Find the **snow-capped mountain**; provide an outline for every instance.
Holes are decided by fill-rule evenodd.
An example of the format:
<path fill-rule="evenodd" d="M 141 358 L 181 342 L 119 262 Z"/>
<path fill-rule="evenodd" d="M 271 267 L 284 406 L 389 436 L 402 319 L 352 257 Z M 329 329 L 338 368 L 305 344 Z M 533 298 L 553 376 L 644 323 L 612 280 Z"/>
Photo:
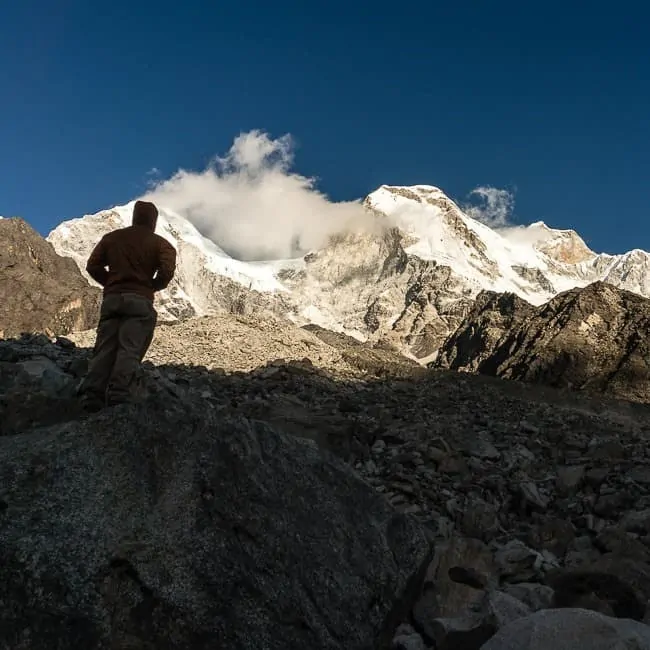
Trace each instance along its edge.
<path fill-rule="evenodd" d="M 433 358 L 446 336 L 460 323 L 479 291 L 513 292 L 534 305 L 542 304 L 560 292 L 602 280 L 650 298 L 650 254 L 639 250 L 616 256 L 592 252 L 575 231 L 551 229 L 541 221 L 527 226 L 494 230 L 470 217 L 437 187 L 419 185 L 410 187 L 383 186 L 365 198 L 364 207 L 375 215 L 381 227 L 367 233 L 342 233 L 332 238 L 328 246 L 298 259 L 256 263 L 236 261 L 181 216 L 161 207 L 157 231 L 178 249 L 178 273 L 171 287 L 158 298 L 158 308 L 164 318 L 172 319 L 221 311 L 271 310 L 300 324 L 313 323 L 378 343 L 394 345 L 423 361 Z M 108 231 L 129 224 L 133 203 L 63 223 L 47 237 L 59 254 L 72 256 L 82 269 L 93 245 Z"/>
<path fill-rule="evenodd" d="M 216 244 L 205 237 L 184 217 L 160 207 L 156 232 L 168 240 L 177 250 L 177 273 L 167 290 L 157 296 L 157 308 L 162 319 L 171 320 L 231 309 L 244 290 L 262 296 L 285 290 L 275 277 L 277 263 L 247 263 L 232 258 Z M 95 284 L 85 271 L 85 264 L 92 249 L 102 236 L 112 230 L 130 225 L 134 202 L 123 206 L 64 222 L 54 229 L 47 238 L 59 254 L 71 257 L 75 260 L 88 280 Z"/>
<path fill-rule="evenodd" d="M 366 198 L 366 204 L 378 212 L 389 216 L 400 229 L 413 237 L 414 243 L 405 249 L 408 254 L 445 265 L 472 284 L 498 292 L 512 292 L 534 304 L 541 304 L 560 292 L 602 280 L 646 296 L 650 296 L 650 254 L 637 250 L 619 256 L 599 255 L 590 250 L 575 231 L 552 229 L 540 221 L 525 227 L 513 227 L 494 230 L 464 214 L 440 189 L 431 186 L 397 187 L 384 186 Z"/>

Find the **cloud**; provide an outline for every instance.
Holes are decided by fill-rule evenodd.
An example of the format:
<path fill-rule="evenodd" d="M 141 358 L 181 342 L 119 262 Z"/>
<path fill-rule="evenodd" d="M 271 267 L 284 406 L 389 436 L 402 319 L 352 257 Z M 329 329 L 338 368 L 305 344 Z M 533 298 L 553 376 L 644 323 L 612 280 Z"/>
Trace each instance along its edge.
<path fill-rule="evenodd" d="M 262 131 L 256 130 L 238 135 L 226 156 L 216 158 L 202 171 L 179 170 L 170 179 L 157 181 L 144 198 L 176 212 L 188 219 L 207 237 L 211 239 L 235 258 L 243 260 L 262 260 L 290 258 L 324 246 L 331 235 L 348 230 L 364 230 L 371 227 L 373 220 L 358 201 L 346 202 L 333 202 L 315 187 L 315 180 L 292 171 L 294 145 L 290 134 L 274 139 Z"/>
<path fill-rule="evenodd" d="M 493 228 L 504 227 L 510 225 L 510 221 L 515 203 L 514 193 L 504 189 L 500 189 L 488 186 L 478 186 L 468 194 L 468 200 L 470 201 L 462 206 L 463 210 L 471 217 Z"/>

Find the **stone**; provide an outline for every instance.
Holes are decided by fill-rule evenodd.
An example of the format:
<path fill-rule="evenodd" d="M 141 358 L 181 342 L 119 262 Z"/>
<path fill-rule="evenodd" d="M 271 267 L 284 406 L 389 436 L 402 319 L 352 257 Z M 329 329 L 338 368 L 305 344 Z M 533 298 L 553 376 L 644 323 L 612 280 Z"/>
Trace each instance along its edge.
<path fill-rule="evenodd" d="M 596 488 L 600 487 L 607 477 L 610 471 L 608 467 L 596 467 L 588 470 L 585 475 L 585 481 L 590 485 Z"/>
<path fill-rule="evenodd" d="M 386 448 L 386 442 L 381 439 L 379 439 L 373 443 L 372 450 L 373 454 L 379 455 L 380 454 L 384 453 L 384 452 Z"/>
<path fill-rule="evenodd" d="M 621 521 L 621 525 L 624 531 L 642 534 L 650 534 L 650 509 L 639 511 L 632 511 L 625 514 Z"/>
<path fill-rule="evenodd" d="M 399 626 L 393 639 L 391 648 L 394 650 L 427 650 L 425 643 L 421 636 L 415 631 L 413 627 L 407 624 L 404 624 Z"/>
<path fill-rule="evenodd" d="M 623 528 L 612 526 L 603 530 L 597 537 L 594 544 L 604 553 L 614 552 L 619 556 L 630 558 L 646 563 L 650 562 L 650 549 L 637 538 L 626 532 Z"/>
<path fill-rule="evenodd" d="M 452 618 L 480 599 L 482 594 L 473 587 L 454 581 L 450 576 L 450 570 L 458 568 L 470 570 L 478 574 L 484 584 L 489 584 L 496 573 L 491 553 L 485 544 L 475 539 L 453 536 L 449 541 L 437 544 L 434 557 L 427 570 L 422 592 L 413 609 L 413 618 L 419 629 L 430 639 L 434 639 L 433 620 L 437 618 Z"/>
<path fill-rule="evenodd" d="M 585 467 L 582 465 L 574 465 L 572 466 L 562 466 L 557 469 L 557 477 L 556 486 L 558 493 L 564 496 L 569 496 L 575 493 L 579 487 L 585 475 Z"/>
<path fill-rule="evenodd" d="M 493 636 L 496 630 L 493 624 L 484 620 L 479 614 L 460 617 L 434 619 L 431 624 L 434 643 L 436 650 L 478 650 L 483 647 L 483 644 Z"/>
<path fill-rule="evenodd" d="M 501 453 L 497 450 L 493 444 L 483 436 L 478 436 L 471 439 L 466 446 L 466 451 L 469 455 L 480 459 L 493 460 L 497 460 L 501 457 Z"/>
<path fill-rule="evenodd" d="M 608 494 L 601 494 L 598 498 L 594 507 L 594 512 L 598 515 L 607 519 L 612 519 L 617 515 L 621 513 L 632 500 L 630 496 L 627 492 L 621 490 Z"/>
<path fill-rule="evenodd" d="M 540 511 L 545 511 L 548 506 L 548 497 L 542 495 L 536 485 L 531 481 L 525 481 L 519 484 L 519 495 L 523 503 L 531 506 Z"/>
<path fill-rule="evenodd" d="M 58 396 L 66 393 L 70 396 L 74 395 L 75 385 L 74 380 L 66 373 L 59 368 L 59 366 L 47 357 L 35 357 L 22 361 L 18 365 L 21 369 L 25 371 L 32 381 L 38 384 L 38 389 L 43 391 L 49 395 Z"/>
<path fill-rule="evenodd" d="M 632 481 L 646 486 L 650 486 L 650 466 L 635 466 L 626 476 Z"/>
<path fill-rule="evenodd" d="M 430 557 L 430 542 L 414 519 L 396 513 L 344 464 L 306 440 L 283 434 L 262 423 L 222 417 L 195 402 L 159 402 L 151 399 L 140 406 L 118 406 L 87 418 L 34 431 L 31 435 L 0 438 L 0 482 L 6 507 L 0 518 L 0 621 L 0 646 L 14 648 L 166 647 L 172 640 L 176 649 L 227 647 L 247 648 L 276 647 L 291 648 L 366 648 L 388 643 L 414 597 Z"/>
<path fill-rule="evenodd" d="M 539 550 L 548 550 L 558 557 L 563 557 L 567 552 L 576 535 L 574 526 L 569 521 L 555 517 L 546 517 L 543 521 L 540 526 L 532 529 L 529 541 L 532 546 Z"/>
<path fill-rule="evenodd" d="M 486 542 L 491 541 L 497 534 L 500 529 L 498 514 L 496 507 L 481 500 L 475 499 L 466 505 L 463 512 L 460 523 L 460 528 L 463 534 L 469 537 L 480 539 Z"/>
<path fill-rule="evenodd" d="M 646 604 L 641 593 L 633 578 L 628 580 L 625 575 L 620 576 L 608 570 L 607 566 L 596 562 L 589 566 L 573 570 L 569 569 L 560 569 L 550 572 L 546 576 L 546 581 L 554 590 L 553 607 L 580 607 L 622 618 L 629 618 L 637 620 L 642 620 L 645 614 Z"/>
<path fill-rule="evenodd" d="M 593 611 L 573 608 L 542 610 L 523 618 L 518 619 L 504 627 L 483 646 L 481 650 L 574 650 L 581 648 L 592 650 L 650 650 L 650 627 L 635 621 L 612 618 Z"/>
<path fill-rule="evenodd" d="M 548 609 L 553 606 L 554 590 L 549 586 L 537 583 L 518 583 L 505 585 L 502 588 L 504 592 L 520 601 L 529 607 L 531 611 L 537 611 L 543 609 Z"/>
<path fill-rule="evenodd" d="M 494 559 L 500 575 L 508 581 L 513 582 L 525 582 L 539 575 L 543 562 L 542 555 L 531 549 L 520 541 L 515 539 L 502 546 L 498 547 L 494 555 Z"/>
<path fill-rule="evenodd" d="M 437 650 L 479 650 L 488 639 L 492 637 L 497 630 L 513 621 L 530 614 L 530 609 L 518 600 L 502 592 L 489 590 L 475 606 L 474 611 L 469 610 L 462 615 L 452 618 L 438 618 L 432 622 L 433 636 Z"/>
<path fill-rule="evenodd" d="M 613 439 L 607 440 L 595 439 L 590 442 L 588 454 L 590 458 L 600 460 L 619 460 L 625 458 L 625 449 L 619 440 Z"/>

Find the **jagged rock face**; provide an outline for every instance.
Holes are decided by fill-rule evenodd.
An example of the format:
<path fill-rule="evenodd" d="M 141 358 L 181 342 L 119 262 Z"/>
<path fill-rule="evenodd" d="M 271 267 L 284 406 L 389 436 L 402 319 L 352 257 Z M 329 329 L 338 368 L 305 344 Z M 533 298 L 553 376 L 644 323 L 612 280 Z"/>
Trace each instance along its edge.
<path fill-rule="evenodd" d="M 574 290 L 561 294 L 545 305 L 535 308 L 512 295 L 504 296 L 488 293 L 481 295 L 459 328 L 445 343 L 435 366 L 487 374 L 506 378 L 603 393 L 615 397 L 645 402 L 650 401 L 650 348 L 646 334 L 650 327 L 650 300 L 599 282 L 580 290 Z"/>
<path fill-rule="evenodd" d="M 46 242 L 37 232 L 20 218 L 9 218 L 0 220 L 0 320 L 0 336 L 10 337 L 25 332 L 41 332 L 48 331 L 53 334 L 64 334 L 74 330 L 86 329 L 95 325 L 98 318 L 101 295 L 100 291 L 90 286 L 82 276 L 73 260 L 58 255 L 50 243 Z"/>
<path fill-rule="evenodd" d="M 298 314 L 305 319 L 314 318 L 320 325 L 334 329 L 338 327 L 374 344 L 404 351 L 419 359 L 435 353 L 450 330 L 458 324 L 471 304 L 473 292 L 447 267 L 406 254 L 404 247 L 410 243 L 408 237 L 396 227 L 369 234 L 352 234 L 334 238 L 327 248 L 306 257 L 304 270 L 279 276 L 292 290 L 293 300 L 298 303 Z M 331 320 L 325 315 L 336 313 L 338 320 Z"/>

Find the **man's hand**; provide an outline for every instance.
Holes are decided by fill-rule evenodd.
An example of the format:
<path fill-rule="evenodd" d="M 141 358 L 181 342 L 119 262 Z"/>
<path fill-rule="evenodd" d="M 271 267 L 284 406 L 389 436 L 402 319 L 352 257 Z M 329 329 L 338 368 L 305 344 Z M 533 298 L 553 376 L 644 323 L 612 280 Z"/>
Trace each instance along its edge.
<path fill-rule="evenodd" d="M 168 242 L 164 239 L 160 249 L 157 273 L 152 282 L 152 286 L 155 292 L 165 289 L 169 284 L 174 276 L 176 265 L 176 249 Z"/>
<path fill-rule="evenodd" d="M 102 286 L 105 286 L 108 279 L 108 272 L 106 268 L 107 264 L 105 245 L 104 239 L 103 237 L 93 250 L 89 258 L 86 266 L 86 270 L 91 277 Z"/>

